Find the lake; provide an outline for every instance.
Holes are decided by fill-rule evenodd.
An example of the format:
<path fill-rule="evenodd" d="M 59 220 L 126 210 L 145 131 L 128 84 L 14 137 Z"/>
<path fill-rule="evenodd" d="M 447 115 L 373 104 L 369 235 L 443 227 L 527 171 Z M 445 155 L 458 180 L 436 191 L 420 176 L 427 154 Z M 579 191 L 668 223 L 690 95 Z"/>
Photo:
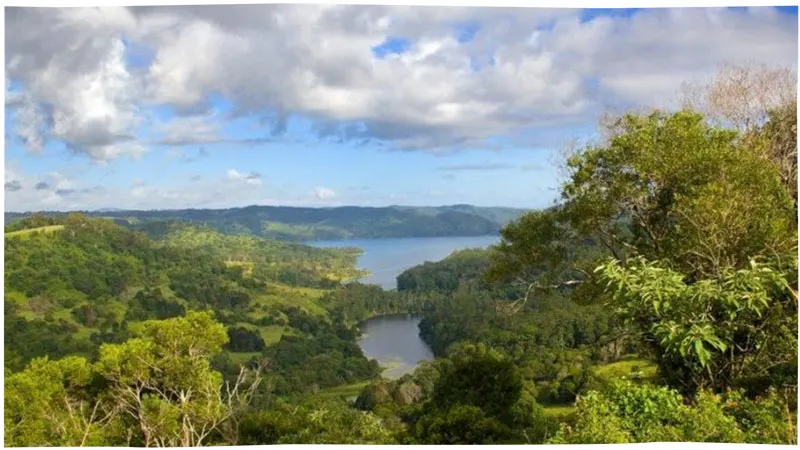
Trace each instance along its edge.
<path fill-rule="evenodd" d="M 370 276 L 361 279 L 361 283 L 378 284 L 385 289 L 395 289 L 397 276 L 408 268 L 421 264 L 427 261 L 439 261 L 450 255 L 453 251 L 468 248 L 484 248 L 499 242 L 499 236 L 479 236 L 475 237 L 449 237 L 360 239 L 329 241 L 312 241 L 305 244 L 320 247 L 359 247 L 365 252 L 358 258 L 357 266 L 370 272 Z"/>
<path fill-rule="evenodd" d="M 485 248 L 499 241 L 499 236 L 480 236 L 474 237 L 393 238 L 306 242 L 307 244 L 319 247 L 359 247 L 365 252 L 358 258 L 357 267 L 371 272 L 370 276 L 360 279 L 362 283 L 378 284 L 385 289 L 396 289 L 396 276 L 409 268 L 430 261 L 439 261 L 450 255 L 453 251 L 468 248 Z M 418 326 L 421 318 L 403 314 L 376 317 L 360 324 L 362 335 L 358 343 L 367 358 L 375 358 L 384 369 L 383 376 L 390 378 L 397 378 L 414 370 L 420 361 L 433 359 L 434 355 L 428 346 L 419 336 Z"/>
<path fill-rule="evenodd" d="M 395 379 L 407 373 L 412 372 L 421 361 L 434 359 L 434 355 L 425 342 L 419 337 L 418 328 L 420 318 L 405 314 L 392 314 L 373 318 L 361 323 L 359 327 L 362 333 L 358 343 L 367 358 L 376 359 L 385 370 L 382 374 L 385 378 Z"/>

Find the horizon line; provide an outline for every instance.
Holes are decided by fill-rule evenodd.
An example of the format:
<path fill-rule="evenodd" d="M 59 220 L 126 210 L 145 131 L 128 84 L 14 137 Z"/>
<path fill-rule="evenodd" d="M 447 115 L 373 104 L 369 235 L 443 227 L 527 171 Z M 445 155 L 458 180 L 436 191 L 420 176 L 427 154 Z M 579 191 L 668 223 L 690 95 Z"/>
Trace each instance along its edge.
<path fill-rule="evenodd" d="M 384 208 L 430 208 L 434 209 L 438 208 L 457 207 L 490 208 L 499 208 L 519 210 L 532 210 L 545 209 L 549 207 L 528 207 L 496 205 L 492 206 L 481 206 L 465 203 L 458 203 L 454 204 L 446 204 L 434 206 L 428 205 L 423 206 L 419 205 L 399 205 L 399 204 L 380 206 L 348 205 L 326 206 L 302 206 L 280 205 L 263 205 L 255 204 L 244 206 L 220 207 L 200 208 L 196 207 L 153 209 L 102 208 L 91 209 L 51 210 L 4 211 L 4 214 L 25 214 L 48 213 L 101 213 L 106 212 L 110 213 L 129 212 L 153 212 L 210 210 L 211 211 L 219 210 L 242 209 L 257 207 L 278 208 L 309 209 L 326 209 L 349 208 L 379 209 Z"/>

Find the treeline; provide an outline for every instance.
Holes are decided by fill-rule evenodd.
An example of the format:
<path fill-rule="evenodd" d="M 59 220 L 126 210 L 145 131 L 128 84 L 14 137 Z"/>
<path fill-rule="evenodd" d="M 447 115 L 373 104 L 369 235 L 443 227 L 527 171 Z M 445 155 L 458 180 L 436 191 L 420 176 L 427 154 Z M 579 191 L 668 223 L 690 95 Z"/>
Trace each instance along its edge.
<path fill-rule="evenodd" d="M 146 231 L 153 227 L 157 229 L 165 222 L 182 222 L 208 228 L 225 234 L 246 235 L 293 241 L 363 238 L 425 237 L 448 236 L 477 236 L 497 234 L 502 226 L 521 215 L 525 210 L 508 208 L 485 208 L 466 205 L 436 207 L 357 207 L 311 208 L 268 206 L 258 206 L 213 210 L 119 211 L 85 212 L 87 216 L 112 218 L 119 224 L 133 229 Z M 12 222 L 12 227 L 21 227 L 15 222 L 30 215 L 26 213 L 6 213 L 6 223 Z M 47 212 L 43 216 L 60 215 L 55 212 Z"/>

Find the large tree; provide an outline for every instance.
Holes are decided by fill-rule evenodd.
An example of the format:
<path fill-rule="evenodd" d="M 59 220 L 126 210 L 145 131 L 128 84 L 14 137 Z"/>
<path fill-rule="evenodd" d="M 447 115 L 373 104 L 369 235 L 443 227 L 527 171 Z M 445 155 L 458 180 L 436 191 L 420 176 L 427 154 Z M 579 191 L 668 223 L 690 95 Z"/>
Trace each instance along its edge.
<path fill-rule="evenodd" d="M 655 354 L 668 381 L 690 392 L 704 386 L 720 389 L 778 375 L 764 373 L 768 366 L 754 362 L 764 357 L 785 364 L 774 369 L 789 373 L 788 363 L 796 353 L 796 337 L 785 330 L 796 330 L 796 264 L 797 230 L 793 200 L 774 158 L 764 158 L 763 141 L 710 125 L 701 114 L 684 111 L 671 114 L 656 112 L 646 115 L 625 115 L 616 122 L 614 135 L 605 144 L 590 146 L 568 159 L 569 178 L 562 189 L 562 202 L 557 208 L 528 215 L 503 230 L 503 242 L 497 247 L 489 275 L 497 281 L 522 280 L 530 286 L 529 292 L 581 281 L 574 295 L 609 302 L 627 323 L 629 331 Z M 594 274 L 590 268 L 602 264 L 606 269 Z M 602 252 L 579 252 L 589 247 Z M 756 337 L 763 332 L 769 336 L 767 340 Z M 736 372 L 722 374 L 735 366 Z"/>
<path fill-rule="evenodd" d="M 223 383 L 222 375 L 210 368 L 210 357 L 220 352 L 228 338 L 224 326 L 214 321 L 208 312 L 189 312 L 186 317 L 143 322 L 135 332 L 137 336 L 121 344 L 102 345 L 99 359 L 94 365 L 79 357 L 70 357 L 57 361 L 35 359 L 24 371 L 5 377 L 5 444 L 11 446 L 137 445 L 142 446 L 196 446 L 208 443 L 211 438 L 225 436 L 228 442 L 235 442 L 237 420 L 260 381 L 260 374 L 242 371 L 235 383 Z"/>

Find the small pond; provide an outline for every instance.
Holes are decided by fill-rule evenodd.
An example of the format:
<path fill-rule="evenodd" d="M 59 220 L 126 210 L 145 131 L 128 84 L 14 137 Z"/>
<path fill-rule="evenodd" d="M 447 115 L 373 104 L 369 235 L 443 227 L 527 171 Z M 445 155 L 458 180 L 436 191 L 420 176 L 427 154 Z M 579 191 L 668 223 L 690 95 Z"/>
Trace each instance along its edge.
<path fill-rule="evenodd" d="M 368 320 L 359 325 L 362 335 L 358 341 L 359 345 L 367 358 L 376 359 L 384 369 L 383 376 L 387 378 L 394 379 L 413 371 L 421 361 L 434 359 L 434 355 L 428 346 L 419 336 L 418 326 L 421 318 L 406 314 L 395 314 L 376 317 Z"/>

